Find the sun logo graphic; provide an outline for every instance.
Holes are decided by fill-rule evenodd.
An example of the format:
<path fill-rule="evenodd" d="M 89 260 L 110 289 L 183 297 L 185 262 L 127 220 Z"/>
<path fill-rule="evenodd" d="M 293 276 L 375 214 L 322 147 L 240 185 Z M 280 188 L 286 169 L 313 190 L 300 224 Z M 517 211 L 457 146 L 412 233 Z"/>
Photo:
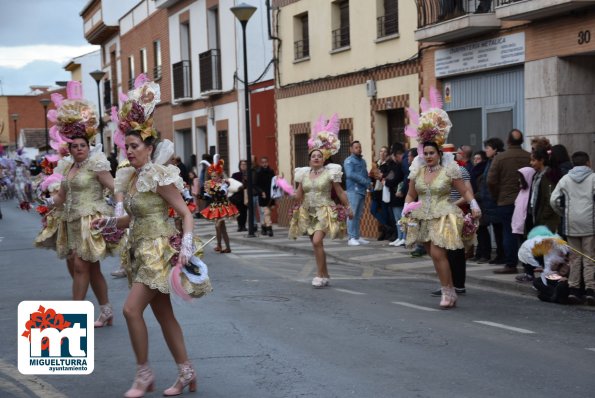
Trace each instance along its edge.
<path fill-rule="evenodd" d="M 88 301 L 22 301 L 18 307 L 18 369 L 23 374 L 91 374 L 94 367 L 94 334 L 93 317 L 94 311 L 93 304 Z"/>

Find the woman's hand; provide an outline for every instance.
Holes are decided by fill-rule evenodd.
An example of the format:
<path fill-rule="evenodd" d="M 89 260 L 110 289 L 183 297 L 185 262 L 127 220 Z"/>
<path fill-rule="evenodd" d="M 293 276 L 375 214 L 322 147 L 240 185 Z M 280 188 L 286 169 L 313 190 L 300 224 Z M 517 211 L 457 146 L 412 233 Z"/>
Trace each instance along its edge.
<path fill-rule="evenodd" d="M 100 230 L 104 229 L 107 224 L 109 218 L 96 218 L 91 221 L 91 229 L 96 230 Z"/>
<path fill-rule="evenodd" d="M 177 266 L 183 266 L 187 264 L 189 260 L 189 258 L 181 253 L 180 253 L 177 260 L 176 265 Z"/>
<path fill-rule="evenodd" d="M 482 214 L 480 209 L 472 209 L 471 211 L 472 217 L 476 219 L 480 218 Z"/>
<path fill-rule="evenodd" d="M 349 219 L 353 219 L 354 217 L 354 215 L 352 209 L 348 207 L 348 217 Z"/>

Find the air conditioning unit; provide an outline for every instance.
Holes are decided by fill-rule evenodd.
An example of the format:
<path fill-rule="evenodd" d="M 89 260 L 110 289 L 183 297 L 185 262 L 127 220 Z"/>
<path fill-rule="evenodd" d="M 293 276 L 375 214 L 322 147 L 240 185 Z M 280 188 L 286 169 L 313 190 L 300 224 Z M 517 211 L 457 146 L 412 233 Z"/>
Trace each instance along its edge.
<path fill-rule="evenodd" d="M 370 97 L 375 97 L 377 93 L 376 84 L 375 80 L 367 80 L 366 83 L 366 88 L 367 96 Z"/>

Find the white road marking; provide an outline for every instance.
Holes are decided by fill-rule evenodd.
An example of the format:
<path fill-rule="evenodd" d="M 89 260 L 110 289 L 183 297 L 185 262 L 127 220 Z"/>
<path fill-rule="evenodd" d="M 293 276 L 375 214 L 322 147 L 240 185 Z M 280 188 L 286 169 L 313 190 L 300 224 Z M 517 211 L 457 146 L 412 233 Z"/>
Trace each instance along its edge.
<path fill-rule="evenodd" d="M 536 333 L 530 330 L 514 327 L 498 323 L 487 321 L 473 321 L 473 322 L 485 325 L 494 327 L 508 330 L 513 331 L 520 333 L 527 334 L 534 334 Z"/>
<path fill-rule="evenodd" d="M 595 352 L 595 348 L 586 348 L 586 350 L 593 351 Z"/>
<path fill-rule="evenodd" d="M 366 293 L 355 291 L 350 290 L 346 289 L 338 288 L 334 288 L 334 290 L 350 294 L 357 295 L 366 295 Z"/>
<path fill-rule="evenodd" d="M 45 382 L 37 376 L 31 375 L 23 375 L 12 365 L 0 359 L 0 374 L 5 375 L 6 378 L 2 377 L 0 385 L 1 386 L 0 391 L 5 389 L 13 391 L 17 390 L 23 393 L 21 396 L 25 396 L 23 391 L 19 384 L 24 386 L 33 393 L 35 397 L 52 398 L 66 398 L 66 395 L 62 394 L 51 385 Z M 10 379 L 15 380 L 18 384 L 13 383 Z"/>
<path fill-rule="evenodd" d="M 409 303 L 403 302 L 393 302 L 391 303 L 395 304 L 411 308 L 416 309 L 433 312 L 435 311 L 439 311 L 438 309 L 427 307 L 417 305 Z"/>

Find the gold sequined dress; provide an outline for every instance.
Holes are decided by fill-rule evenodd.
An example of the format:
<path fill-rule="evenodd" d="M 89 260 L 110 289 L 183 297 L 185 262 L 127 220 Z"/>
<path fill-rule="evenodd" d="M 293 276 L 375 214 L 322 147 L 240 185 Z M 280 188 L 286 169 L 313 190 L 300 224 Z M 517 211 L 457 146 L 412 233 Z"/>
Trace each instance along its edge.
<path fill-rule="evenodd" d="M 418 200 L 422 202 L 422 206 L 410 213 L 407 228 L 406 246 L 411 248 L 414 244 L 431 241 L 435 245 L 450 250 L 460 249 L 464 247 L 461 237 L 463 224 L 463 213 L 461 209 L 449 201 L 450 193 L 453 180 L 463 178 L 457 162 L 452 162 L 440 169 L 437 175 L 428 186 L 423 178 L 427 172 L 427 165 L 411 171 L 410 179 L 415 181 L 415 187 L 418 194 Z"/>
<path fill-rule="evenodd" d="M 170 294 L 168 279 L 172 265 L 170 261 L 178 252 L 169 241 L 171 237 L 179 234 L 168 215 L 169 204 L 157 193 L 158 186 L 166 186 L 172 183 L 179 190 L 183 190 L 183 182 L 179 174 L 179 169 L 173 165 L 164 166 L 157 164 L 149 163 L 140 170 L 135 182 L 136 169 L 130 167 L 121 169 L 117 171 L 115 183 L 115 191 L 124 193 L 124 207 L 131 219 L 129 227 L 129 233 L 124 249 L 128 260 L 123 264 L 127 272 L 130 284 L 135 283 L 141 283 L 152 289 L 156 289 L 163 293 Z M 194 297 L 199 297 L 212 290 L 209 282 L 198 285 L 190 283 L 187 278 L 182 276 L 182 285 L 188 294 Z M 199 239 L 195 238 L 195 246 L 200 248 L 201 244 Z M 198 257 L 202 257 L 202 251 L 197 250 L 194 255 Z"/>
<path fill-rule="evenodd" d="M 341 166 L 336 164 L 328 164 L 317 178 L 313 179 L 310 178 L 311 167 L 295 168 L 295 181 L 302 184 L 302 188 L 304 192 L 304 197 L 300 207 L 293 212 L 289 228 L 289 238 L 295 239 L 299 236 L 306 235 L 312 236 L 316 231 L 322 231 L 332 239 L 340 239 L 346 236 L 346 220 L 338 220 L 338 215 L 335 204 L 331 198 L 332 182 L 341 182 L 342 172 Z"/>
<path fill-rule="evenodd" d="M 107 244 L 100 232 L 90 228 L 91 220 L 112 215 L 114 210 L 106 203 L 103 193 L 104 189 L 97 177 L 97 172 L 111 170 L 110 164 L 103 153 L 99 151 L 91 154 L 89 158 L 83 162 L 78 172 L 69 178 L 68 175 L 74 164 L 71 163 L 64 168 L 64 178 L 61 183 L 66 195 L 66 199 L 63 205 L 63 219 L 66 223 L 66 245 L 69 251 L 76 251 L 77 255 L 85 261 L 94 262 L 101 260 L 107 255 L 111 255 L 113 251 L 112 246 Z"/>

